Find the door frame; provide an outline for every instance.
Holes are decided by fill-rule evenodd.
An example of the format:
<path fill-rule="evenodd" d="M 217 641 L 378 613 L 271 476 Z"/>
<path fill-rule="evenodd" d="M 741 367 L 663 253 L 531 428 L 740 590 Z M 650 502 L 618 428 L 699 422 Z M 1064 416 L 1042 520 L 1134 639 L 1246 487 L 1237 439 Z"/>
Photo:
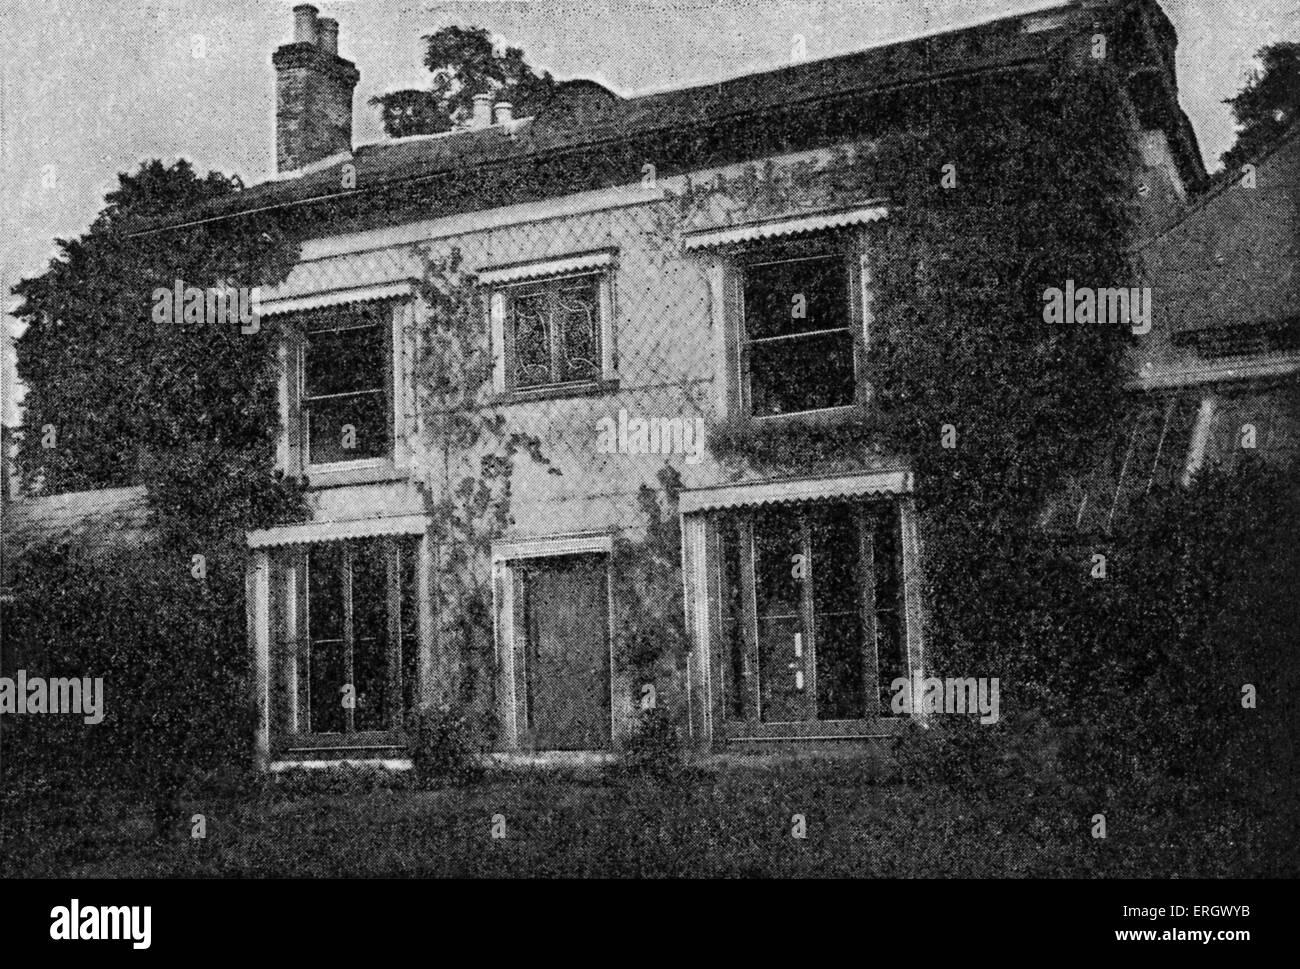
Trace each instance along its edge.
<path fill-rule="evenodd" d="M 523 705 L 527 694 L 526 643 L 516 621 L 516 604 L 520 578 L 516 564 L 530 560 L 579 555 L 599 555 L 604 557 L 607 622 L 605 629 L 608 653 L 608 708 L 611 751 L 619 745 L 618 712 L 615 695 L 614 606 L 611 567 L 612 537 L 608 532 L 565 535 L 497 542 L 492 549 L 492 572 L 494 635 L 498 660 L 498 695 L 496 714 L 502 731 L 498 746 L 501 751 L 511 753 L 526 752 L 523 741 L 527 712 Z"/>

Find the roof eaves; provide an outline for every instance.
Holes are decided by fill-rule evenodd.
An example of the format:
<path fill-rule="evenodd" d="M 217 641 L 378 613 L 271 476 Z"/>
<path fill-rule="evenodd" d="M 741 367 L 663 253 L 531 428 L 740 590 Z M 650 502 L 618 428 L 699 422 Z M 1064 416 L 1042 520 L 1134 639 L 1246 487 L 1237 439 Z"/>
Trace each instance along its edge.
<path fill-rule="evenodd" d="M 394 187 L 433 180 L 467 169 L 464 164 L 455 164 L 392 179 L 369 183 L 365 188 L 333 191 L 299 199 L 279 200 L 266 205 L 228 211 L 184 222 L 147 225 L 126 235 L 135 237 L 318 203 L 337 203 L 350 198 L 379 193 Z M 607 147 L 637 138 L 649 138 L 706 124 L 711 125 L 760 115 L 771 108 L 743 108 L 696 119 L 689 124 L 673 123 L 637 128 L 600 138 L 565 143 L 537 151 L 483 160 L 473 165 L 477 169 L 494 169 Z M 1044 63 L 1055 48 L 1046 48 L 1036 54 L 968 70 L 950 71 L 892 84 L 869 83 L 843 88 L 831 93 L 820 92 L 782 102 L 779 107 L 786 110 L 839 98 L 869 93 L 883 94 L 903 89 L 950 82 L 968 77 L 1019 70 Z"/>

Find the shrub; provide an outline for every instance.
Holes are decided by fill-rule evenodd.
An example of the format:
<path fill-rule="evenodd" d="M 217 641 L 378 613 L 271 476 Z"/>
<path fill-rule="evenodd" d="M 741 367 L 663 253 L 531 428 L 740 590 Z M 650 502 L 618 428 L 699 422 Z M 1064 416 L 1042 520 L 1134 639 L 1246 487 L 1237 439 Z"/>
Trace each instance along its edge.
<path fill-rule="evenodd" d="M 653 707 L 642 712 L 624 746 L 623 753 L 623 767 L 629 775 L 649 778 L 661 781 L 670 780 L 681 775 L 683 767 L 682 744 L 677 730 L 668 711 L 660 707 Z"/>
<path fill-rule="evenodd" d="M 448 708 L 420 711 L 412 715 L 415 720 L 415 734 L 411 750 L 417 783 L 423 788 L 465 784 L 478 780 L 482 775 L 483 769 L 479 759 L 470 717 Z"/>
<path fill-rule="evenodd" d="M 1059 741 L 1056 731 L 1041 713 L 1032 710 L 1004 713 L 998 723 L 985 725 L 967 717 L 937 716 L 926 729 L 914 725 L 895 741 L 892 751 L 892 777 L 905 784 L 941 783 L 956 791 L 976 795 L 1028 788 L 1044 792 L 1057 789 L 1061 782 L 1058 766 Z"/>
<path fill-rule="evenodd" d="M 1061 753 L 1070 773 L 1082 783 L 1111 784 L 1129 779 L 1148 782 L 1182 778 L 1198 785 L 1277 783 L 1288 770 L 1278 756 L 1295 742 L 1296 728 L 1290 700 L 1300 683 L 1293 641 L 1298 612 L 1293 582 L 1300 566 L 1294 539 L 1300 519 L 1295 470 L 1245 467 L 1232 474 L 1207 474 L 1192 487 L 1152 494 L 1127 532 L 1113 538 L 1106 549 L 1112 573 L 1104 582 L 1089 580 L 1085 568 L 1070 569 L 1071 581 L 1054 582 L 1048 606 L 1056 634 L 1043 637 L 1043 660 L 1056 720 L 1071 733 Z M 1255 709 L 1243 705 L 1243 688 L 1249 683 L 1258 693 Z"/>

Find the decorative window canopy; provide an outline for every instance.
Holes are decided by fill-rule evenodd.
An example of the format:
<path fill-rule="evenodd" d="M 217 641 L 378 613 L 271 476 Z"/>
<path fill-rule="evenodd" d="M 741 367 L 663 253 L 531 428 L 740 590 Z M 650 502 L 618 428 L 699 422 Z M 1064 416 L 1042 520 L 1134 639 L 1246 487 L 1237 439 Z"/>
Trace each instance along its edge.
<path fill-rule="evenodd" d="M 493 562 L 502 562 L 521 559 L 550 557 L 563 555 L 609 553 L 612 548 L 612 539 L 609 533 L 581 533 L 568 535 L 547 536 L 538 538 L 509 540 L 494 542 L 492 548 Z"/>
<path fill-rule="evenodd" d="M 361 287 L 344 288 L 282 299 L 264 298 L 258 305 L 258 312 L 264 316 L 300 312 L 349 304 L 411 296 L 416 292 L 417 281 L 408 279 Z"/>
<path fill-rule="evenodd" d="M 350 521 L 324 521 L 278 526 L 267 529 L 249 531 L 247 541 L 250 548 L 261 548 L 290 545 L 309 544 L 385 536 L 409 535 L 423 536 L 429 523 L 424 515 L 406 515 Z"/>
<path fill-rule="evenodd" d="M 682 514 L 687 514 L 733 508 L 834 499 L 854 498 L 874 494 L 906 494 L 912 492 L 912 472 L 904 470 L 891 470 L 868 473 L 813 479 L 761 482 L 752 484 L 719 486 L 683 491 L 680 496 L 679 509 Z"/>
<path fill-rule="evenodd" d="M 615 252 L 612 248 L 560 258 L 522 263 L 481 270 L 477 275 L 480 285 L 499 286 L 530 280 L 605 269 L 613 264 Z"/>
<path fill-rule="evenodd" d="M 887 208 L 882 204 L 863 207 L 811 214 L 789 218 L 765 221 L 688 233 L 684 237 L 684 245 L 687 251 L 713 248 L 822 231 L 879 221 L 887 215 Z"/>

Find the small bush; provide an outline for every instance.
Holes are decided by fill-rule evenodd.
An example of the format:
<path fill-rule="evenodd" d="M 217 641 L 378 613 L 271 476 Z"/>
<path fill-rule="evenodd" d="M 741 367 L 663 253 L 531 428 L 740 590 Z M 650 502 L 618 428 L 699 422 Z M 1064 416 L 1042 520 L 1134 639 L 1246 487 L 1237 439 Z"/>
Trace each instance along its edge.
<path fill-rule="evenodd" d="M 1059 741 L 1047 720 L 1034 710 L 1004 714 L 997 724 L 984 725 L 966 717 L 936 717 L 928 729 L 913 727 L 897 740 L 893 749 L 893 776 L 900 782 L 911 785 L 938 782 L 968 793 L 986 793 L 1011 787 L 1031 786 L 1046 791 L 1058 788 L 1061 780 L 1058 768 Z"/>
<path fill-rule="evenodd" d="M 682 774 L 683 768 L 682 747 L 679 734 L 667 711 L 657 706 L 642 712 L 631 734 L 625 743 L 623 753 L 623 768 L 629 775 L 651 778 L 657 780 L 669 780 Z"/>
<path fill-rule="evenodd" d="M 484 773 L 473 738 L 474 732 L 468 716 L 449 709 L 436 709 L 414 713 L 416 728 L 411 752 L 417 783 L 423 788 L 465 784 L 478 780 Z"/>

